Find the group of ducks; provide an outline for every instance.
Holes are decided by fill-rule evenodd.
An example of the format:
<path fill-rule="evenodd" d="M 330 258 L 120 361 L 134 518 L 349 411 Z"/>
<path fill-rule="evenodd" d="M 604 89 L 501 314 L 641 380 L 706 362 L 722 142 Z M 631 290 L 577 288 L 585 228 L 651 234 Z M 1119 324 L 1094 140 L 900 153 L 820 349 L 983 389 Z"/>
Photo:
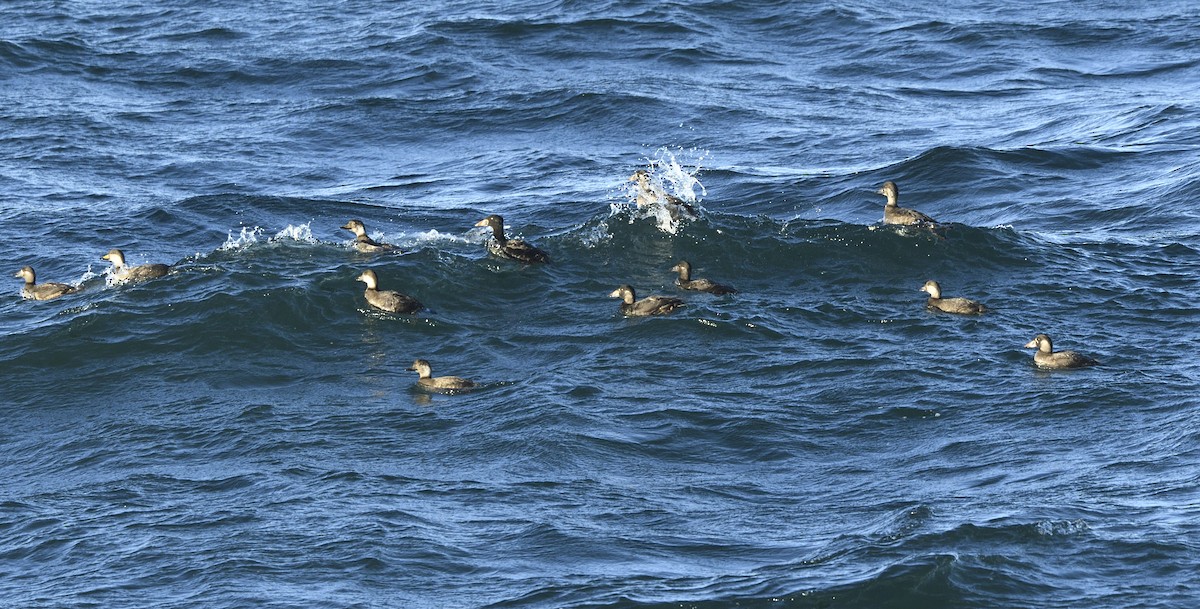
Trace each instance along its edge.
<path fill-rule="evenodd" d="M 491 228 L 492 235 L 485 245 L 491 255 L 527 264 L 550 263 L 550 257 L 545 251 L 522 239 L 508 238 L 504 232 L 504 221 L 501 216 L 493 214 L 477 222 L 474 226 Z M 378 273 L 369 269 L 362 272 L 356 279 L 366 284 L 364 297 L 368 304 L 382 311 L 401 314 L 413 314 L 425 308 L 417 299 L 397 291 L 379 289 Z M 638 300 L 633 286 L 621 285 L 609 296 L 622 299 L 619 309 L 622 314 L 629 316 L 649 316 L 669 313 L 683 306 L 685 302 L 677 297 L 651 296 Z M 418 385 L 436 391 L 453 392 L 472 389 L 478 386 L 473 381 L 455 376 L 433 377 L 431 366 L 427 360 L 418 359 L 407 369 L 419 373 Z M 680 261 L 671 270 L 677 273 L 676 285 L 685 290 L 701 291 L 719 295 L 733 294 L 737 292 L 734 288 L 702 278 L 692 279 L 690 262 Z M 400 251 L 395 246 L 374 241 L 366 233 L 364 224 L 359 220 L 350 220 L 343 228 L 355 233 L 355 249 L 366 252 Z M 648 205 L 654 202 L 642 197 L 639 204 Z"/>
<path fill-rule="evenodd" d="M 494 256 L 526 264 L 550 263 L 550 257 L 545 251 L 522 239 L 509 238 L 505 235 L 503 218 L 493 213 L 474 225 L 489 228 L 493 234 L 486 244 L 487 251 Z M 687 202 L 665 192 L 652 182 L 648 170 L 637 170 L 629 179 L 635 186 L 635 202 L 639 208 L 661 207 L 674 219 L 695 219 L 695 209 Z M 379 289 L 379 279 L 375 271 L 367 269 L 355 279 L 366 284 L 364 298 L 370 306 L 389 313 L 413 314 L 423 309 L 423 304 L 415 298 L 396 291 Z M 621 284 L 609 297 L 622 299 L 618 309 L 623 315 L 640 317 L 670 314 L 686 304 L 679 298 L 655 295 L 638 299 L 634 287 Z M 1034 360 L 1038 367 L 1050 369 L 1079 368 L 1099 364 L 1096 360 L 1073 351 L 1054 351 L 1050 337 L 1039 333 L 1024 347 L 1036 349 Z M 100 258 L 112 264 L 109 282 L 115 285 L 138 282 L 165 276 L 171 268 L 164 264 L 127 265 L 122 250 L 113 249 Z M 887 180 L 877 192 L 886 196 L 883 224 L 936 228 L 937 222 L 927 214 L 898 206 L 898 188 L 894 182 Z M 952 314 L 977 315 L 989 310 L 983 304 L 963 297 L 943 297 L 938 281 L 929 280 L 920 289 L 928 294 L 927 308 Z M 61 283 L 37 283 L 34 268 L 25 265 L 15 276 L 24 280 L 21 297 L 34 300 L 50 300 L 79 291 L 78 287 Z M 429 361 L 417 358 L 408 370 L 417 372 L 419 386 L 440 391 L 457 391 L 477 387 L 473 381 L 453 376 L 432 377 Z M 691 277 L 692 265 L 686 261 L 680 261 L 670 269 L 678 274 L 675 285 L 682 289 L 721 295 L 737 294 L 737 289 L 707 279 Z M 353 218 L 341 227 L 354 234 L 353 249 L 363 253 L 400 252 L 399 247 L 377 241 L 368 236 L 363 222 Z"/>
<path fill-rule="evenodd" d="M 492 255 L 525 263 L 549 263 L 549 255 L 524 240 L 506 238 L 503 228 L 503 219 L 496 214 L 477 222 L 476 226 L 490 227 L 493 234 L 486 247 Z M 635 201 L 639 208 L 659 206 L 665 209 L 672 219 L 696 218 L 695 209 L 686 202 L 665 192 L 652 182 L 649 171 L 639 169 L 629 179 L 635 186 Z M 686 305 L 681 298 L 653 295 L 638 300 L 634 287 L 622 284 L 609 296 L 621 299 L 620 312 L 627 316 L 652 316 L 669 314 Z M 1035 349 L 1034 360 L 1038 367 L 1046 369 L 1070 369 L 1097 365 L 1098 361 L 1074 351 L 1054 351 L 1050 336 L 1038 333 L 1025 347 Z M 886 198 L 883 224 L 935 228 L 938 222 L 923 212 L 898 206 L 899 191 L 894 181 L 886 181 L 877 192 Z M 920 289 L 928 294 L 926 305 L 930 310 L 963 315 L 979 315 L 989 310 L 981 303 L 964 297 L 943 297 L 938 281 L 929 280 Z M 691 279 L 691 263 L 681 260 L 670 270 L 679 273 L 675 283 L 681 289 L 706 292 L 717 295 L 737 294 L 737 289 L 702 278 Z M 418 359 L 409 370 L 417 370 L 421 376 L 419 383 L 432 388 L 455 389 L 473 387 L 473 382 L 456 377 L 431 377 L 429 363 Z M 374 305 L 379 302 L 395 303 L 399 306 L 420 307 L 416 301 L 396 292 L 380 292 L 375 289 L 377 281 L 372 271 L 366 271 L 358 279 L 367 283 L 367 300 Z M 352 221 L 343 228 L 355 230 L 359 242 L 368 239 L 361 230 L 362 222 Z M 395 312 L 411 312 L 407 310 L 386 309 Z"/>
<path fill-rule="evenodd" d="M 1097 365 L 1099 361 L 1071 350 L 1054 351 L 1050 337 L 1045 334 L 1038 334 L 1024 347 L 1036 349 L 1034 360 L 1038 367 L 1046 369 L 1070 369 Z M 898 203 L 899 192 L 895 183 L 887 180 L 877 192 L 886 197 L 884 216 L 884 224 L 934 227 L 938 224 L 929 216 L 916 210 L 900 207 Z M 937 281 L 929 280 L 920 289 L 928 294 L 927 307 L 934 310 L 957 314 L 982 314 L 988 310 L 982 303 L 961 297 L 945 298 L 941 297 L 941 288 Z"/>
<path fill-rule="evenodd" d="M 163 264 L 148 264 L 136 266 L 127 266 L 122 250 L 113 249 L 100 258 L 112 262 L 111 280 L 115 285 L 142 281 L 165 276 L 169 271 L 170 266 Z M 24 279 L 24 284 L 20 292 L 23 298 L 33 300 L 49 300 L 80 291 L 79 287 L 56 282 L 36 283 L 36 274 L 32 266 L 24 266 L 13 277 Z"/>

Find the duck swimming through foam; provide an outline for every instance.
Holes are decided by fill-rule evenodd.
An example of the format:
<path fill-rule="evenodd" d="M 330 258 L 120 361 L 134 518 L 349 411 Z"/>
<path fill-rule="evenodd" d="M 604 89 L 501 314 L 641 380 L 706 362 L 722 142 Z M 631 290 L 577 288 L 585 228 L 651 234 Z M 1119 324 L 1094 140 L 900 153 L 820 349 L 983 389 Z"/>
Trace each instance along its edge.
<path fill-rule="evenodd" d="M 476 223 L 475 227 L 490 227 L 493 233 L 493 237 L 487 241 L 487 249 L 492 255 L 517 261 L 528 264 L 533 263 L 550 263 L 550 257 L 546 252 L 523 240 L 506 238 L 504 231 L 504 221 L 501 216 L 493 214 Z"/>
<path fill-rule="evenodd" d="M 41 284 L 36 284 L 36 274 L 31 266 L 24 266 L 13 277 L 24 279 L 24 284 L 20 292 L 21 296 L 25 299 L 34 300 L 51 300 L 78 291 L 77 287 L 61 283 L 49 282 Z"/>
<path fill-rule="evenodd" d="M 388 252 L 392 251 L 399 252 L 399 248 L 391 244 L 381 243 L 374 240 L 366 234 L 365 226 L 362 221 L 355 219 L 351 219 L 344 225 L 341 228 L 351 231 L 355 236 L 355 241 L 353 246 L 357 251 L 365 253 Z"/>
<path fill-rule="evenodd" d="M 112 284 L 121 284 L 138 282 L 165 276 L 169 271 L 170 267 L 165 264 L 154 263 L 135 266 L 127 266 L 123 252 L 119 249 L 113 249 L 100 258 L 112 262 Z"/>

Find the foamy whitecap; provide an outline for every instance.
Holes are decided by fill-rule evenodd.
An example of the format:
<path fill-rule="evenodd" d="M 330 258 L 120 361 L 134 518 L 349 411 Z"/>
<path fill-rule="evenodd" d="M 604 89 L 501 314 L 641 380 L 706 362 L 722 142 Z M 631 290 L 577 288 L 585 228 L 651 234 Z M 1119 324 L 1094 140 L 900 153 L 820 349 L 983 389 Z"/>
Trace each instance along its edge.
<path fill-rule="evenodd" d="M 228 234 L 226 242 L 217 249 L 220 251 L 226 251 L 240 249 L 247 247 L 258 242 L 258 236 L 263 234 L 264 230 L 259 227 L 242 227 L 238 236 L 234 237 L 231 231 Z"/>
<path fill-rule="evenodd" d="M 264 228 L 257 226 L 253 227 L 242 227 L 236 237 L 229 231 L 226 242 L 219 247 L 217 251 L 225 251 L 243 249 L 259 242 L 261 236 L 266 233 Z M 295 241 L 314 244 L 318 243 L 311 231 L 311 222 L 298 225 L 288 225 L 273 236 L 267 240 L 270 242 Z"/>
<path fill-rule="evenodd" d="M 1038 534 L 1044 536 L 1067 536 L 1087 532 L 1090 528 L 1086 522 L 1081 519 L 1076 520 L 1044 521 L 1036 522 L 1035 529 Z"/>
<path fill-rule="evenodd" d="M 87 269 L 79 279 L 71 284 L 72 285 L 78 288 L 88 281 L 100 276 L 92 270 L 92 265 L 88 263 Z M 107 268 L 104 273 L 108 273 Z"/>
<path fill-rule="evenodd" d="M 611 241 L 612 237 L 607 218 L 596 223 L 588 229 L 585 223 L 586 232 L 580 237 L 581 244 L 585 247 L 591 249 Z M 615 203 L 611 203 L 609 218 L 615 217 L 618 214 L 628 210 L 628 206 L 623 204 Z"/>
<path fill-rule="evenodd" d="M 310 229 L 311 221 L 310 222 L 298 225 L 289 225 L 271 238 L 271 241 L 286 241 L 288 240 L 314 244 L 318 242 L 314 237 Z"/>
<path fill-rule="evenodd" d="M 402 237 L 419 243 L 442 242 L 467 243 L 479 243 L 485 241 L 488 236 L 490 236 L 490 232 L 476 231 L 467 232 L 467 236 L 458 235 L 450 233 L 443 233 L 435 229 L 414 233 L 402 233 Z"/>

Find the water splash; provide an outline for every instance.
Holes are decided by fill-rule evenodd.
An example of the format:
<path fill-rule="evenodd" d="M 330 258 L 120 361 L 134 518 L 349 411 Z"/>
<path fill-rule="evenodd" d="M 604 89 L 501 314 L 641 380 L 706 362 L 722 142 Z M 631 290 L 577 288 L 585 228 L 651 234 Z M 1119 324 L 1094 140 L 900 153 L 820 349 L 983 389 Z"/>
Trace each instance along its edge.
<path fill-rule="evenodd" d="M 230 230 L 228 234 L 226 242 L 219 247 L 217 251 L 229 251 L 243 249 L 258 242 L 258 237 L 265 232 L 262 228 L 256 226 L 252 228 L 246 227 L 241 227 L 239 235 L 235 238 Z"/>
<path fill-rule="evenodd" d="M 310 229 L 311 221 L 310 222 L 294 226 L 290 224 L 274 236 L 270 241 L 295 241 L 314 244 L 319 242 L 314 237 Z"/>
<path fill-rule="evenodd" d="M 82 287 L 87 282 L 101 275 L 94 272 L 90 263 L 89 263 L 86 270 L 83 274 L 77 281 L 72 283 L 75 287 Z M 107 274 L 108 270 L 103 271 Z"/>
<path fill-rule="evenodd" d="M 594 249 L 612 241 L 612 234 L 609 225 L 609 219 L 617 217 L 618 215 L 629 211 L 629 206 L 621 203 L 610 203 L 609 216 L 595 223 L 588 222 L 583 225 L 585 232 L 580 238 L 581 244 L 588 249 Z"/>
<path fill-rule="evenodd" d="M 227 241 L 219 247 L 217 251 L 230 251 L 244 249 L 258 243 L 261 237 L 266 231 L 261 227 L 242 227 L 236 238 L 231 231 L 227 234 Z M 290 224 L 270 238 L 267 242 L 283 242 L 290 241 L 313 244 L 320 242 L 314 237 L 310 227 L 311 222 L 295 225 Z"/>
<path fill-rule="evenodd" d="M 104 267 L 104 268 L 100 274 L 93 274 L 89 265 L 88 271 L 85 277 L 89 275 L 94 276 L 103 276 L 105 285 L 107 287 L 113 287 L 121 283 L 117 280 L 116 273 L 116 267 L 110 264 Z M 129 266 L 136 266 L 136 264 L 129 264 Z"/>
<path fill-rule="evenodd" d="M 472 244 L 484 242 L 490 236 L 490 232 L 478 231 L 471 231 L 466 234 L 469 236 L 464 236 L 447 233 L 443 233 L 435 229 L 428 230 L 411 234 L 407 233 L 402 233 L 400 238 L 411 240 L 418 243 L 436 243 L 440 242 L 461 243 L 470 243 Z"/>
<path fill-rule="evenodd" d="M 700 197 L 707 195 L 706 190 L 696 177 L 702 168 L 702 163 L 708 159 L 709 152 L 692 149 L 688 151 L 678 150 L 679 155 L 664 146 L 655 151 L 654 157 L 647 160 L 653 174 L 659 178 L 661 184 L 667 192 L 689 203 L 697 203 Z M 681 162 L 681 157 L 691 157 Z"/>
<path fill-rule="evenodd" d="M 679 154 L 665 147 L 656 150 L 654 156 L 646 159 L 647 168 L 647 180 L 643 186 L 631 177 L 627 190 L 627 196 L 637 211 L 634 219 L 650 218 L 660 230 L 674 236 L 687 221 L 696 219 L 699 197 L 708 194 L 696 176 L 701 171 L 701 162 L 707 158 L 708 152 L 695 150 L 687 151 L 678 150 Z M 637 206 L 638 194 L 644 187 L 659 203 Z M 673 199 L 681 203 L 673 205 L 660 203 Z M 680 156 L 692 157 L 681 162 Z"/>

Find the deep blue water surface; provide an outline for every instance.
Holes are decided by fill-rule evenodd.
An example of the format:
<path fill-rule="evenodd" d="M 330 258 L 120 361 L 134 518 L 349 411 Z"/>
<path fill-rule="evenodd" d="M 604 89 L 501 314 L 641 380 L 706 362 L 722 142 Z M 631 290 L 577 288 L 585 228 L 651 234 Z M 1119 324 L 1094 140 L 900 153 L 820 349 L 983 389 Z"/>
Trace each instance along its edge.
<path fill-rule="evenodd" d="M 1192 2 L 1031 1 L 994 9 L 926 1 L 784 2 L 190 2 L 14 2 L 0 6 L 0 238 L 9 276 L 23 266 L 83 290 L 54 301 L 23 301 L 15 278 L 0 297 L 0 605 L 27 608 L 857 607 L 1194 607 L 1200 604 L 1200 222 L 1200 9 Z M 477 221 L 492 213 L 553 256 L 551 265 L 528 266 L 488 256 Z M 629 176 L 639 168 L 700 212 L 681 222 L 635 206 Z M 1039 371 L 1023 345 L 1039 332 L 1102 362 L 1084 371 Z M 619 285 L 686 300 L 684 309 L 662 318 L 624 319 L 609 294 Z M 372 311 L 356 278 L 365 269 L 428 306 L 416 317 Z M 940 220 L 937 231 L 881 226 L 884 180 L 898 183 L 902 202 Z M 921 286 L 929 278 L 993 308 L 981 317 L 927 312 Z M 136 285 L 113 285 L 104 252 L 121 247 L 131 263 L 171 263 L 169 276 Z M 421 391 L 408 367 L 416 357 L 482 386 L 456 396 Z M 720 297 L 676 289 L 670 269 L 679 259 L 741 293 Z M 353 217 L 404 253 L 358 254 L 342 224 Z"/>

